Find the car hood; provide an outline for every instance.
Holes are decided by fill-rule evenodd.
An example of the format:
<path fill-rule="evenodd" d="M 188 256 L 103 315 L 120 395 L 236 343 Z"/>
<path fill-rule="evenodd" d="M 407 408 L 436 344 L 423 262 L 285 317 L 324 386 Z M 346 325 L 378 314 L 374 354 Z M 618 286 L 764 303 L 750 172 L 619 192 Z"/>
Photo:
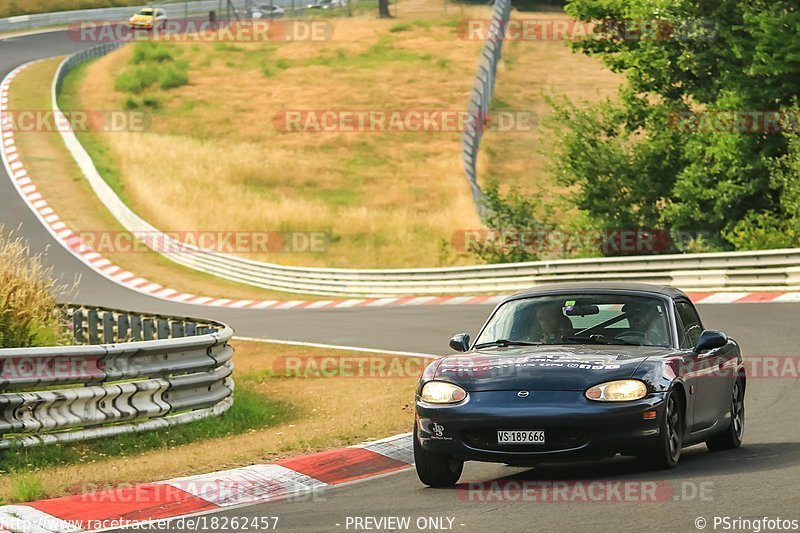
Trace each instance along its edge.
<path fill-rule="evenodd" d="M 549 346 L 495 348 L 476 350 L 462 354 L 445 357 L 437 368 L 435 378 L 455 383 L 472 392 L 499 390 L 584 390 L 601 382 L 630 378 L 641 363 L 650 357 L 667 355 L 672 350 L 657 347 L 621 346 Z"/>
<path fill-rule="evenodd" d="M 152 15 L 135 15 L 130 18 L 130 21 L 141 22 L 150 22 L 154 19 Z"/>

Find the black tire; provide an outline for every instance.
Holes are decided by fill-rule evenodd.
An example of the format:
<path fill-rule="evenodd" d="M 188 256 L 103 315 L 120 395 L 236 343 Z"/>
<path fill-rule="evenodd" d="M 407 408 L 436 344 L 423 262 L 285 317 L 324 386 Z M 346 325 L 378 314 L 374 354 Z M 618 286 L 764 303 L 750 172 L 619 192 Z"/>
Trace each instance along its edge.
<path fill-rule="evenodd" d="M 463 469 L 463 461 L 454 460 L 449 455 L 433 453 L 424 449 L 417 438 L 417 429 L 415 424 L 413 435 L 414 442 L 413 447 L 416 471 L 421 482 L 426 485 L 432 487 L 445 487 L 455 485 L 460 477 Z"/>
<path fill-rule="evenodd" d="M 741 446 L 744 429 L 745 417 L 744 394 L 744 384 L 741 379 L 737 379 L 732 390 L 732 398 L 730 407 L 731 417 L 731 421 L 725 431 L 714 437 L 706 442 L 708 449 L 713 452 L 725 450 L 735 449 Z"/>
<path fill-rule="evenodd" d="M 684 414 L 682 402 L 678 394 L 670 392 L 666 400 L 665 413 L 661 421 L 659 439 L 657 445 L 647 453 L 638 455 L 639 462 L 648 470 L 661 470 L 673 468 L 677 466 L 681 453 L 684 430 Z"/>

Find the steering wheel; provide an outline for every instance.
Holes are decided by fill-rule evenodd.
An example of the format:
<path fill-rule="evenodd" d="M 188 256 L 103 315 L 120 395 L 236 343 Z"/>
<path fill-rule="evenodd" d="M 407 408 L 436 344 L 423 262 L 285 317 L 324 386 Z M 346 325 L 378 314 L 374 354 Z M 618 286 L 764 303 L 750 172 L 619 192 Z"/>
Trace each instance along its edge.
<path fill-rule="evenodd" d="M 628 342 L 644 345 L 647 339 L 645 334 L 641 332 L 633 331 L 626 331 L 615 336 L 615 338 Z"/>

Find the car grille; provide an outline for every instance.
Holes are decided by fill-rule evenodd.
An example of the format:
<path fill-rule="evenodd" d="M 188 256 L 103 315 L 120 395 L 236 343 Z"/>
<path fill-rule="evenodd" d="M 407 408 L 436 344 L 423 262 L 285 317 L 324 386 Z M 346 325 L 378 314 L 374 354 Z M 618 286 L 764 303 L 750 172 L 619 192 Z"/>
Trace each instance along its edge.
<path fill-rule="evenodd" d="M 504 452 L 519 452 L 524 453 L 547 452 L 580 448 L 588 444 L 590 438 L 588 433 L 579 430 L 569 429 L 545 429 L 545 444 L 497 444 L 497 430 L 467 430 L 462 433 L 462 439 L 469 446 L 475 449 Z"/>

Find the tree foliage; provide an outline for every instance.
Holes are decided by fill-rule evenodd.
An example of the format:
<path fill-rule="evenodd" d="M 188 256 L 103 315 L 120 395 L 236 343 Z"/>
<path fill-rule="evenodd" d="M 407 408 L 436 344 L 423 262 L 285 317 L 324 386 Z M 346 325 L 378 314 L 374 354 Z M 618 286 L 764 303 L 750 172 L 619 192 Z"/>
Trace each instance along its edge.
<path fill-rule="evenodd" d="M 798 245 L 798 194 L 800 174 L 800 144 L 794 139 L 796 124 L 783 122 L 779 131 L 760 131 L 757 123 L 746 127 L 723 121 L 721 112 L 782 111 L 795 118 L 800 84 L 800 5 L 794 0 L 570 0 L 566 11 L 581 21 L 596 23 L 596 32 L 573 44 L 577 52 L 600 57 L 611 70 L 625 75 L 626 81 L 617 99 L 589 107 L 560 100 L 554 102 L 557 141 L 553 159 L 557 176 L 564 184 L 577 186 L 574 201 L 598 228 L 662 228 L 670 230 L 711 232 L 722 237 L 723 247 L 760 248 Z M 710 130 L 687 127 L 678 120 L 682 116 L 719 117 Z"/>

